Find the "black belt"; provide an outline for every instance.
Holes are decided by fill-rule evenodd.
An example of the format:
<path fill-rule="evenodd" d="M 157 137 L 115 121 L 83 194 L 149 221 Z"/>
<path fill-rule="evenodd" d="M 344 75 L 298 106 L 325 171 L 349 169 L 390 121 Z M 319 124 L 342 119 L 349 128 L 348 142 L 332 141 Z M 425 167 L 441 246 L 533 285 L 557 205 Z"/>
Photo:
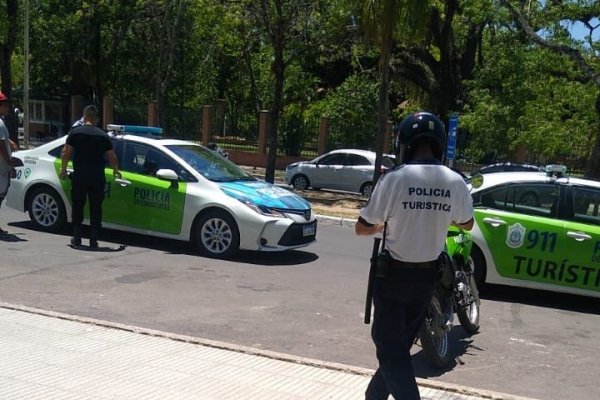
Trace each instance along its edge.
<path fill-rule="evenodd" d="M 437 260 L 430 261 L 426 262 L 407 262 L 394 259 L 391 259 L 390 266 L 397 268 L 420 269 L 424 269 L 433 268 L 437 267 Z"/>

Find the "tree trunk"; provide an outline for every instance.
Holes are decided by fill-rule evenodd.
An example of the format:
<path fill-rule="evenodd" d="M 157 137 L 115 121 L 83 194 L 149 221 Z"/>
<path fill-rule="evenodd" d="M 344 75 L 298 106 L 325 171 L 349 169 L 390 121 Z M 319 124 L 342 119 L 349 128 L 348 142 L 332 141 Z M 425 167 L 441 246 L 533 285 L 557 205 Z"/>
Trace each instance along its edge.
<path fill-rule="evenodd" d="M 390 59 L 392 42 L 391 33 L 387 41 L 386 39 L 382 46 L 380 58 L 380 66 L 381 82 L 379 94 L 378 105 L 377 133 L 376 138 L 376 157 L 373 178 L 374 185 L 376 184 L 381 174 L 381 166 L 383 150 L 383 145 L 385 141 L 385 137 L 387 130 L 387 123 L 389 115 L 389 97 L 390 73 Z"/>
<path fill-rule="evenodd" d="M 596 141 L 589 158 L 587 164 L 585 174 L 585 178 L 591 178 L 600 179 L 600 129 L 599 127 L 596 137 Z M 599 124 L 600 127 L 600 93 L 597 94 L 595 106 Z"/>
<path fill-rule="evenodd" d="M 276 160 L 278 144 L 278 131 L 279 119 L 281 111 L 285 72 L 284 47 L 283 27 L 277 25 L 274 29 L 276 30 L 274 48 L 274 59 L 272 67 L 275 79 L 275 87 L 273 103 L 271 123 L 269 127 L 269 144 L 265 177 L 266 182 L 274 183 L 276 164 Z"/>
<path fill-rule="evenodd" d="M 15 47 L 18 23 L 17 19 L 18 15 L 18 0 L 7 0 L 5 9 L 0 12 L 0 13 L 6 12 L 7 35 L 5 41 L 0 43 L 0 80 L 2 83 L 0 89 L 8 98 L 12 97 L 12 76 L 11 61 L 13 52 Z M 9 132 L 10 139 L 18 145 L 18 119 L 14 112 L 14 107 L 10 106 L 9 112 L 4 121 Z"/>

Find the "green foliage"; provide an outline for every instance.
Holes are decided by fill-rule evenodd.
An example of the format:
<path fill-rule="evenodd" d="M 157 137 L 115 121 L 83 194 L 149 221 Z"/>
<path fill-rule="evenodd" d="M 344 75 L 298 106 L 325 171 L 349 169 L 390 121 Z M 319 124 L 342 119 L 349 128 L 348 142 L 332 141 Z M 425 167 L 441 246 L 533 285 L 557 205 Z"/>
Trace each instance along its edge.
<path fill-rule="evenodd" d="M 398 120 L 409 111 L 444 104 L 460 114 L 461 153 L 473 163 L 515 159 L 517 150 L 526 146 L 531 162 L 562 161 L 581 165 L 589 155 L 600 129 L 600 120 L 594 109 L 599 90 L 572 60 L 535 45 L 517 28 L 509 12 L 493 0 L 420 1 L 332 0 L 327 2 L 303 0 L 285 27 L 288 31 L 284 54 L 285 73 L 279 134 L 284 152 L 297 155 L 301 147 L 316 141 L 321 116 L 330 117 L 329 149 L 345 147 L 375 148 L 380 82 L 378 64 L 382 41 L 391 28 L 395 55 L 406 64 L 395 64 L 389 91 L 393 120 Z M 198 135 L 202 106 L 224 98 L 226 106 L 225 133 L 253 140 L 257 137 L 259 110 L 272 108 L 275 100 L 273 61 L 276 55 L 271 40 L 274 31 L 261 18 L 257 1 L 175 0 L 48 0 L 31 2 L 30 85 L 43 97 L 62 98 L 68 104 L 70 95 L 81 94 L 99 103 L 105 95 L 115 97 L 116 116 L 143 124 L 148 100 L 160 100 L 163 126 L 179 136 Z M 528 22 L 548 40 L 579 50 L 594 71 L 600 71 L 600 44 L 589 36 L 579 41 L 570 38 L 568 27 L 577 21 L 592 32 L 600 7 L 596 0 L 555 2 L 510 2 L 527 6 Z M 23 33 L 19 17 L 16 48 L 11 60 L 13 87 L 23 84 Z M 456 5 L 449 42 L 436 42 L 435 37 L 444 33 L 428 29 L 434 16 L 443 22 L 448 6 Z M 0 43 L 5 40 L 9 28 L 6 21 L 0 18 Z M 301 2 L 280 1 L 285 15 Z M 439 73 L 443 65 L 450 71 L 450 76 Z M 215 133 L 221 134 L 222 126 L 215 126 Z M 416 62 L 407 66 L 407 58 Z"/>
<path fill-rule="evenodd" d="M 281 146 L 285 154 L 288 155 L 298 156 L 305 147 L 307 140 L 310 136 L 309 125 L 306 120 L 303 110 L 298 104 L 291 104 L 287 106 L 282 115 L 280 127 L 280 131 L 282 140 Z"/>
<path fill-rule="evenodd" d="M 599 127 L 597 117 L 594 113 L 594 103 L 597 93 L 591 83 L 585 84 L 577 81 L 577 73 L 567 58 L 542 49 L 511 45 L 516 39 L 510 32 L 496 37 L 489 44 L 487 51 L 490 57 L 483 68 L 479 70 L 476 80 L 470 82 L 470 93 L 465 112 L 460 121 L 461 128 L 469 134 L 469 148 L 465 153 L 471 161 L 485 163 L 497 160 L 515 160 L 517 148 L 524 145 L 528 150 L 528 161 L 542 163 L 563 160 L 582 164 L 580 159 L 588 156 L 594 136 Z"/>
<path fill-rule="evenodd" d="M 376 117 L 377 113 L 377 99 L 379 86 L 376 76 L 364 74 L 360 75 L 356 74 L 350 77 L 323 100 L 312 106 L 309 112 L 313 119 L 323 115 L 330 118 L 330 130 L 328 144 L 329 150 L 340 148 L 351 147 L 370 149 L 374 148 L 377 125 Z"/>

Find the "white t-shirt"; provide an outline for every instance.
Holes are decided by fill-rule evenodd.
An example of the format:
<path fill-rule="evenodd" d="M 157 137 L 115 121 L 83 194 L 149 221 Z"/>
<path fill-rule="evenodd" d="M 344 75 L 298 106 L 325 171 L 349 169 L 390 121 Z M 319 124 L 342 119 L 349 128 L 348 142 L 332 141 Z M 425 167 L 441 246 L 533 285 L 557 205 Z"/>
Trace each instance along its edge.
<path fill-rule="evenodd" d="M 381 176 L 367 205 L 360 210 L 360 216 L 370 224 L 380 224 L 387 220 L 386 247 L 394 259 L 409 262 L 425 262 L 435 260 L 443 250 L 448 228 L 452 222 L 465 223 L 473 218 L 472 199 L 466 184 L 461 176 L 447 167 L 440 164 L 424 163 L 412 163 L 399 167 Z"/>
<path fill-rule="evenodd" d="M 0 145 L 5 146 L 6 152 L 10 158 L 12 151 L 10 144 L 10 138 L 8 130 L 5 125 L 2 119 L 0 117 Z M 11 163 L 7 164 L 3 157 L 0 155 L 0 172 L 6 174 L 6 172 L 11 170 Z"/>

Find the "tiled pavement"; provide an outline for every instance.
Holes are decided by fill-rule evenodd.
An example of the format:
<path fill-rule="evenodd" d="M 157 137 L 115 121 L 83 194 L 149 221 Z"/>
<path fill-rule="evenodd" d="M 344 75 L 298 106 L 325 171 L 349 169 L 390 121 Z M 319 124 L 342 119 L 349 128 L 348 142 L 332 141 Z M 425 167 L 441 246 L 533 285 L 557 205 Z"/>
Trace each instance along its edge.
<path fill-rule="evenodd" d="M 0 399 L 13 400 L 129 399 L 136 400 L 156 399 L 275 400 L 363 399 L 366 386 L 373 371 L 346 365 L 330 363 L 223 343 L 40 310 L 26 307 L 0 303 Z M 483 399 L 524 400 L 519 397 L 427 380 L 418 380 L 423 400 L 478 400 Z"/>

